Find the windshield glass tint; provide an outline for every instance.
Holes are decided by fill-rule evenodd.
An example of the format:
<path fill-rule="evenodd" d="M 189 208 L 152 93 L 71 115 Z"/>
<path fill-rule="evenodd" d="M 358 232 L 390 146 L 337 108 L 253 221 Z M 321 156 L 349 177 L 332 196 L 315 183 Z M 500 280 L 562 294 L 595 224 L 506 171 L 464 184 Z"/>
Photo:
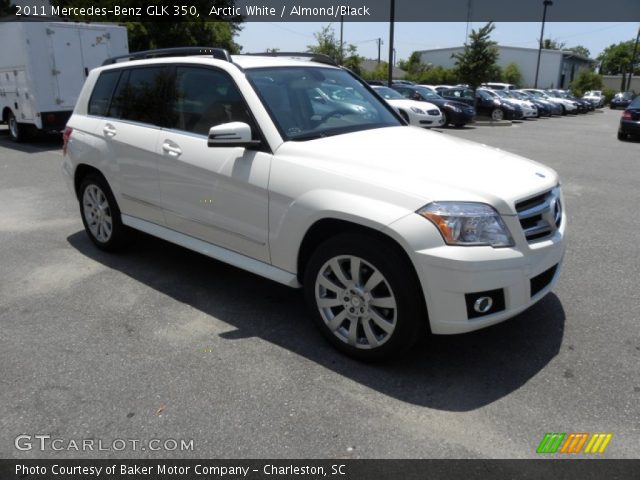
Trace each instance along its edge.
<path fill-rule="evenodd" d="M 394 90 L 390 88 L 386 87 L 375 87 L 374 90 L 384 98 L 387 99 L 404 99 L 404 98 L 401 94 Z"/>
<path fill-rule="evenodd" d="M 415 87 L 416 91 L 417 91 L 421 94 L 423 98 L 428 99 L 438 99 L 442 98 L 431 90 L 427 88 L 423 87 Z"/>
<path fill-rule="evenodd" d="M 285 139 L 292 140 L 305 140 L 361 130 L 391 126 L 400 126 L 400 122 L 381 99 L 367 90 L 360 82 L 343 70 L 317 67 L 277 67 L 247 70 L 247 76 Z"/>

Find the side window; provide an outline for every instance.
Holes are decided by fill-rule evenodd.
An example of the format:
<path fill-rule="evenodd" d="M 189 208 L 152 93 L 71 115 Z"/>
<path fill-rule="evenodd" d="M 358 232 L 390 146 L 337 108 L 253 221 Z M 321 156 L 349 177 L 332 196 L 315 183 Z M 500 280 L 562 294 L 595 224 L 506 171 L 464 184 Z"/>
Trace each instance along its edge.
<path fill-rule="evenodd" d="M 233 81 L 226 73 L 212 69 L 195 67 L 179 66 L 177 70 L 176 82 L 177 92 L 177 100 L 174 105 L 173 123 L 168 127 L 196 134 L 207 135 L 211 127 L 225 123 L 238 121 L 250 124 L 255 138 L 256 131 L 243 98 Z"/>
<path fill-rule="evenodd" d="M 136 68 L 129 70 L 128 77 L 119 82 L 112 104 L 109 111 L 109 115 L 123 119 L 160 126 L 171 125 L 175 123 L 174 107 L 177 97 L 175 76 L 170 68 L 162 66 L 152 67 Z"/>
<path fill-rule="evenodd" d="M 121 70 L 116 70 L 114 71 L 110 71 L 102 72 L 97 80 L 90 98 L 88 106 L 88 115 L 106 116 L 113 92 L 120 76 Z"/>

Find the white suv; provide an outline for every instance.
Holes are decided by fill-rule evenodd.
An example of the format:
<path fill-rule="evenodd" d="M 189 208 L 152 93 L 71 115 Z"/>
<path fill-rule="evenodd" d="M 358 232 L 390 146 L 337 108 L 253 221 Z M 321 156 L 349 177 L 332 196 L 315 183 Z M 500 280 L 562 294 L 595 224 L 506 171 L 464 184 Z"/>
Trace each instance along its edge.
<path fill-rule="evenodd" d="M 557 281 L 565 248 L 565 219 L 558 175 L 548 167 L 500 150 L 410 126 L 359 78 L 325 58 L 301 55 L 229 56 L 224 50 L 142 52 L 90 72 L 64 135 L 64 174 L 80 205 L 80 212 L 88 235 L 97 247 L 110 251 L 122 245 L 129 226 L 292 287 L 302 287 L 313 318 L 327 338 L 340 350 L 362 360 L 376 360 L 407 349 L 424 333 L 455 334 L 479 329 L 511 318 L 542 298 Z M 327 100 L 320 93 L 342 88 L 355 94 Z"/>

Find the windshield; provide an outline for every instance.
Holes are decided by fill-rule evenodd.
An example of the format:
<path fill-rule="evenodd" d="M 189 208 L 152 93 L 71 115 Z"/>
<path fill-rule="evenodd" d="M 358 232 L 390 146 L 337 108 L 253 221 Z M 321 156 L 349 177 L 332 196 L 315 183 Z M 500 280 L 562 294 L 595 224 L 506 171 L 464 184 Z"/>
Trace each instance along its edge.
<path fill-rule="evenodd" d="M 317 67 L 274 67 L 247 70 L 246 76 L 252 84 L 282 135 L 286 140 L 307 140 L 361 130 L 401 125 L 388 106 L 347 72 L 338 69 Z"/>
<path fill-rule="evenodd" d="M 398 92 L 388 87 L 374 87 L 374 90 L 384 98 L 387 99 L 404 99 L 404 97 Z"/>
<path fill-rule="evenodd" d="M 415 87 L 415 90 L 419 92 L 424 99 L 440 99 L 443 97 L 441 97 L 428 88 L 424 87 Z"/>
<path fill-rule="evenodd" d="M 503 98 L 510 98 L 510 96 L 507 92 L 506 90 L 498 90 L 494 91 L 495 94 Z"/>
<path fill-rule="evenodd" d="M 481 97 L 486 99 L 489 98 L 494 98 L 498 97 L 497 93 L 495 91 L 491 90 L 478 90 L 478 92 L 481 96 Z"/>

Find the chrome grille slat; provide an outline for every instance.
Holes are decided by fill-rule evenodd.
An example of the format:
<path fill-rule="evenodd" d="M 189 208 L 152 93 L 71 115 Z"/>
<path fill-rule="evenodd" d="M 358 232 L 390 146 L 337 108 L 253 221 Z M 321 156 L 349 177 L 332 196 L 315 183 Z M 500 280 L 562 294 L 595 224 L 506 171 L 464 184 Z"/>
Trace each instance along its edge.
<path fill-rule="evenodd" d="M 549 191 L 534 196 L 516 203 L 516 211 L 526 239 L 529 242 L 542 239 L 551 235 L 559 228 L 562 220 L 562 208 L 559 189 L 557 187 Z"/>

